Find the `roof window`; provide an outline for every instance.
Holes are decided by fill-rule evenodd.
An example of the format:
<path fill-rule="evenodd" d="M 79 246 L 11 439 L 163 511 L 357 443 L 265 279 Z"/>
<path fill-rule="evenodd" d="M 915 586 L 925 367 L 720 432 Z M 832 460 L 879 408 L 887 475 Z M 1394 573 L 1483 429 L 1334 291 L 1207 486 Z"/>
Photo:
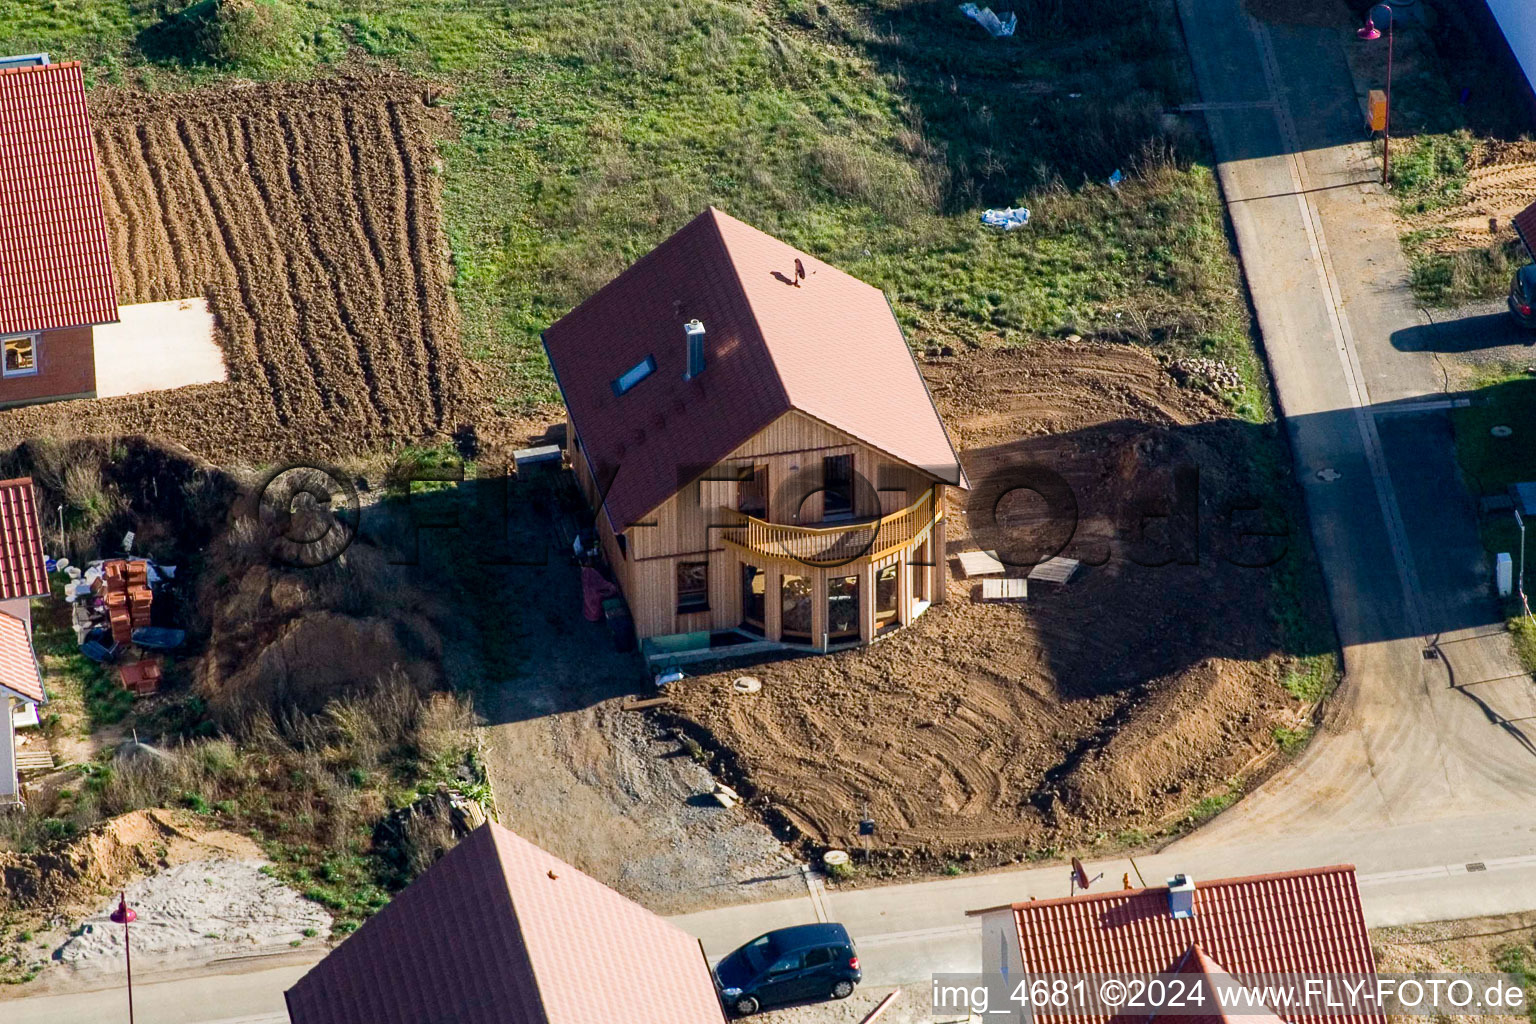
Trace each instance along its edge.
<path fill-rule="evenodd" d="M 657 368 L 653 355 L 647 357 L 613 381 L 612 386 L 613 391 L 616 396 L 622 396 L 650 375 Z"/>

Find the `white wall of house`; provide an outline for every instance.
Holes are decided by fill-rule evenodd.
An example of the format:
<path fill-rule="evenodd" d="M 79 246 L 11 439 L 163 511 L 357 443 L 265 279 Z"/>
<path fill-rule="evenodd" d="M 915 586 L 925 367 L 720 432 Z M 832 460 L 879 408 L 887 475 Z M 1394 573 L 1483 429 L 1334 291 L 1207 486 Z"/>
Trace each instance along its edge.
<path fill-rule="evenodd" d="M 0 724 L 0 804 L 14 800 L 19 792 L 15 752 L 15 736 L 13 722 L 13 698 L 6 694 L 0 694 L 0 719 L 4 719 Z"/>

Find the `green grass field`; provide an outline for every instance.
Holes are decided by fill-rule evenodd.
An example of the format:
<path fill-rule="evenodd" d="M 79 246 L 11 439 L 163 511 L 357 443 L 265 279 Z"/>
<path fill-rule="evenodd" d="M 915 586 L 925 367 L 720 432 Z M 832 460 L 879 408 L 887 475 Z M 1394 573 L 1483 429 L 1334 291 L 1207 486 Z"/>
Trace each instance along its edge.
<path fill-rule="evenodd" d="M 475 0 L 202 0 L 188 12 L 144 0 L 13 0 L 0 10 L 0 52 L 42 51 L 86 62 L 91 82 L 154 89 L 185 89 L 214 79 L 302 77 L 379 67 L 399 69 L 446 84 L 456 131 L 443 145 L 445 204 L 468 349 L 489 368 L 497 401 L 513 407 L 556 397 L 537 340 L 538 332 L 710 202 L 887 290 L 913 342 L 1019 341 L 1055 333 L 1101 334 L 1223 357 L 1257 381 L 1239 278 L 1202 142 L 1172 106 L 1191 98 L 1171 0 L 1023 0 L 1017 35 L 995 41 L 949 3 L 893 0 L 619 0 L 607 3 Z M 1035 213 L 1029 228 L 999 236 L 977 223 L 981 209 L 1022 203 Z M 1249 418 L 1264 415 L 1260 388 L 1253 387 L 1234 404 Z M 211 37 L 207 19 L 222 4 L 224 30 Z M 1118 190 L 1103 183 L 1118 168 L 1128 177 Z"/>

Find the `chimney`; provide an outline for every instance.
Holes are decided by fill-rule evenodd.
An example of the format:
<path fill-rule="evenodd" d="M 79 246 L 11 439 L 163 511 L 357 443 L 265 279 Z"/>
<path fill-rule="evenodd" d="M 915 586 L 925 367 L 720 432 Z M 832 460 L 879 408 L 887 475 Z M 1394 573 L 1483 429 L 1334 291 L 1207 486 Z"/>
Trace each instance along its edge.
<path fill-rule="evenodd" d="M 1195 882 L 1185 874 L 1180 873 L 1167 880 L 1169 907 L 1172 919 L 1186 919 L 1195 917 L 1194 906 Z"/>
<path fill-rule="evenodd" d="M 689 381 L 701 374 L 705 366 L 704 354 L 705 328 L 701 321 L 694 319 L 685 324 L 685 333 L 687 348 L 688 367 L 684 379 Z"/>

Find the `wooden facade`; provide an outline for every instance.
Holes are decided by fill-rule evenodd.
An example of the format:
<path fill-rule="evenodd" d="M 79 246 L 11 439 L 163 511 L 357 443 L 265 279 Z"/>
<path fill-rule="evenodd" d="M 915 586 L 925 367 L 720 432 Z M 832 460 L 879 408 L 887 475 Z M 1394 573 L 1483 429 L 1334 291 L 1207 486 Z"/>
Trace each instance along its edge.
<path fill-rule="evenodd" d="M 595 510 L 601 547 L 627 600 L 640 638 L 740 629 L 772 641 L 822 648 L 871 640 L 880 633 L 907 624 L 945 594 L 944 511 L 946 484 L 931 473 L 905 464 L 802 412 L 786 413 L 657 508 L 645 521 L 616 532 L 600 509 L 602 497 L 573 426 L 570 456 L 580 488 Z M 692 589 L 702 583 L 708 598 Z"/>

